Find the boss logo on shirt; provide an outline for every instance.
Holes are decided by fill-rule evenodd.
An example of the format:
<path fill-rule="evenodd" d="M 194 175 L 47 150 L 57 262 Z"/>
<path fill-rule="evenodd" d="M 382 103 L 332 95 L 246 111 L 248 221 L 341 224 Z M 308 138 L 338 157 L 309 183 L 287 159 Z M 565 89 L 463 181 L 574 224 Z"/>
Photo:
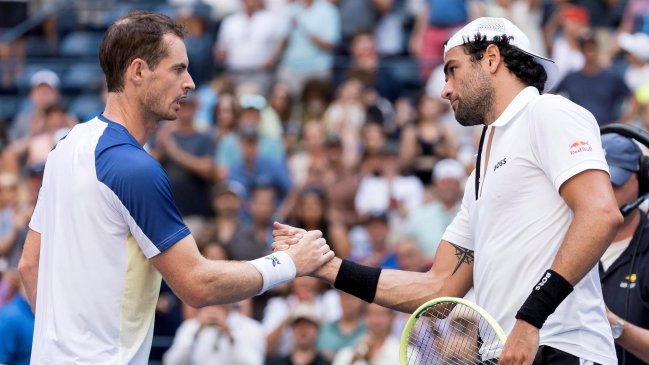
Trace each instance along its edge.
<path fill-rule="evenodd" d="M 592 148 L 588 141 L 576 140 L 576 141 L 569 145 L 569 150 L 571 155 L 573 155 L 582 152 L 588 151 L 592 151 Z"/>
<path fill-rule="evenodd" d="M 504 158 L 498 162 L 494 165 L 494 171 L 500 167 L 506 164 L 506 158 Z"/>

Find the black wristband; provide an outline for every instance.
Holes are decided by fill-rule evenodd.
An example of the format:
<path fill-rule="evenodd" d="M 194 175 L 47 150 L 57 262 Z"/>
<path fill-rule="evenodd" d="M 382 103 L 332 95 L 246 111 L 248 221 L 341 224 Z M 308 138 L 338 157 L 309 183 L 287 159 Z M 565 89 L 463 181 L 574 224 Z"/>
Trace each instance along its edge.
<path fill-rule="evenodd" d="M 355 296 L 369 303 L 374 301 L 375 296 L 381 271 L 381 268 L 377 268 L 365 266 L 347 260 L 343 260 L 334 283 L 335 288 Z"/>
<path fill-rule="evenodd" d="M 543 275 L 540 281 L 536 284 L 531 293 L 517 313 L 515 318 L 523 320 L 540 329 L 548 318 L 568 295 L 573 291 L 573 286 L 564 278 L 558 273 L 552 270 L 547 270 Z"/>

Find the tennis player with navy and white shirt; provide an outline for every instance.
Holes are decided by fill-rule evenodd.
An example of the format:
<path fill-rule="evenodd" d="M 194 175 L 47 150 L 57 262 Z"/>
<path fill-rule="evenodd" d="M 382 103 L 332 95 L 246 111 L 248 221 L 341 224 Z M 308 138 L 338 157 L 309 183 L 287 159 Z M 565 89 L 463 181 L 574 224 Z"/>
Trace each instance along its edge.
<path fill-rule="evenodd" d="M 42 184 L 19 268 L 31 304 L 35 311 L 35 326 L 31 364 L 147 364 L 151 345 L 154 314 L 162 276 L 183 301 L 194 307 L 240 301 L 300 275 L 308 274 L 334 257 L 318 231 L 310 232 L 299 239 L 298 248 L 292 252 L 274 254 L 248 262 L 218 261 L 207 260 L 199 254 L 194 240 L 175 207 L 167 177 L 163 168 L 141 147 L 160 120 L 174 120 L 181 105 L 177 101 L 195 87 L 187 71 L 188 61 L 183 40 L 184 29 L 162 14 L 134 12 L 113 24 L 105 35 L 100 48 L 100 62 L 106 76 L 109 94 L 104 114 L 74 127 L 48 156 Z"/>
<path fill-rule="evenodd" d="M 463 297 L 471 287 L 475 288 L 476 302 L 496 319 L 508 336 L 504 347 L 495 349 L 484 343 L 483 360 L 498 358 L 498 364 L 596 364 L 613 365 L 617 363 L 611 331 L 606 318 L 596 263 L 610 243 L 622 219 L 611 187 L 596 120 L 588 111 L 560 96 L 545 94 L 556 82 L 557 68 L 554 62 L 532 53 L 528 38 L 505 18 L 478 18 L 459 30 L 444 46 L 446 83 L 441 95 L 450 101 L 457 120 L 464 126 L 484 124 L 476 167 L 467 182 L 460 211 L 443 236 L 430 272 L 420 273 L 364 267 L 346 260 L 334 259 L 314 274 L 338 288 L 371 302 L 411 313 L 425 302 L 439 296 Z M 275 224 L 276 250 L 288 247 L 283 241 L 293 227 Z"/>

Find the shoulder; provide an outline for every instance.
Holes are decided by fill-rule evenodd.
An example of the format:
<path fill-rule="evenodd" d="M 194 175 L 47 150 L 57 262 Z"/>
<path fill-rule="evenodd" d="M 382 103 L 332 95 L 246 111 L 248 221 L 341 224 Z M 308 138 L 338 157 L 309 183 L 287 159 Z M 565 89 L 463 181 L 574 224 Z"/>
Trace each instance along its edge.
<path fill-rule="evenodd" d="M 571 119 L 582 119 L 597 124 L 592 114 L 585 108 L 560 95 L 548 94 L 542 94 L 528 105 L 528 115 L 531 121 L 546 121 L 559 123 L 563 124 L 569 121 L 565 119 L 568 115 Z"/>

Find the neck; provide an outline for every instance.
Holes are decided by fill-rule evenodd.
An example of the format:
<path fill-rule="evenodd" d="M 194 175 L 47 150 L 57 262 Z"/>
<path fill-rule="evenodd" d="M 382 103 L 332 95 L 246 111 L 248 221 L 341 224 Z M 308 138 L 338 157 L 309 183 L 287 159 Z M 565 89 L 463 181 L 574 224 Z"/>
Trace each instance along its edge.
<path fill-rule="evenodd" d="M 640 223 L 640 211 L 636 209 L 630 215 L 626 216 L 622 225 L 618 230 L 616 235 L 613 241 L 615 242 L 626 239 L 633 236 L 634 233 Z"/>
<path fill-rule="evenodd" d="M 306 365 L 312 362 L 316 355 L 316 351 L 314 347 L 304 348 L 296 347 L 294 351 L 291 355 L 291 359 L 293 364 L 300 365 Z"/>
<path fill-rule="evenodd" d="M 528 86 L 524 84 L 512 74 L 507 74 L 511 77 L 501 77 L 499 82 L 494 85 L 494 103 L 492 108 L 489 113 L 485 117 L 485 124 L 489 125 L 497 120 L 520 92 Z M 509 72 L 507 69 L 503 72 Z"/>
<path fill-rule="evenodd" d="M 601 68 L 597 63 L 588 63 L 583 67 L 582 72 L 587 75 L 591 75 L 596 74 L 600 72 Z"/>
<path fill-rule="evenodd" d="M 122 93 L 109 93 L 103 115 L 108 119 L 116 123 L 123 125 L 134 138 L 143 146 L 151 134 L 156 128 L 158 120 L 151 115 L 149 115 L 139 107 L 137 98 L 126 94 Z"/>

